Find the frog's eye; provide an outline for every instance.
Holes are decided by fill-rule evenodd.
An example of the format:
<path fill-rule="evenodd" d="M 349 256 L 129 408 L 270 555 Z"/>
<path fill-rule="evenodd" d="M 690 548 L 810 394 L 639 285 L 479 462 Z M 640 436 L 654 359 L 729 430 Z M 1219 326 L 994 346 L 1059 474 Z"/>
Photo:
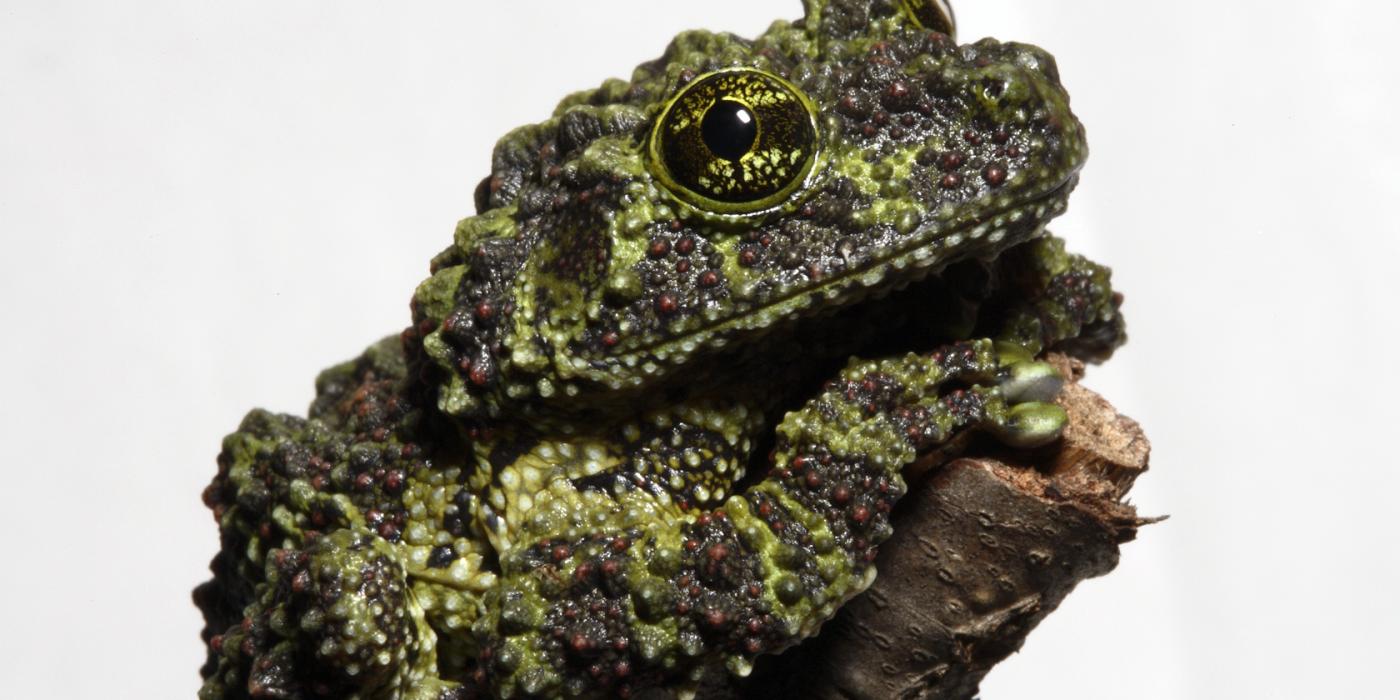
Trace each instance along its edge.
<path fill-rule="evenodd" d="M 749 214 L 778 206 L 804 185 L 813 168 L 818 145 L 815 109 L 799 88 L 772 74 L 755 69 L 743 68 L 712 72 L 693 79 L 665 106 L 650 135 L 649 166 L 662 183 L 678 197 L 700 209 L 721 214 Z"/>
<path fill-rule="evenodd" d="M 951 7 L 946 0 L 901 0 L 901 7 L 906 17 L 915 24 L 925 29 L 940 32 L 954 38 L 956 31 L 956 26 L 954 17 Z"/>

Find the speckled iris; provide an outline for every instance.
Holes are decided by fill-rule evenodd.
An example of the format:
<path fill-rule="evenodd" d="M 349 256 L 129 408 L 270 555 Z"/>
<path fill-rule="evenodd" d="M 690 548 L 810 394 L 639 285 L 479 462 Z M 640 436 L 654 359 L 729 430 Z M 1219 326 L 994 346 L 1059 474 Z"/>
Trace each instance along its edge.
<path fill-rule="evenodd" d="M 664 110 L 651 135 L 650 168 L 674 195 L 700 208 L 717 213 L 741 214 L 771 209 L 793 196 L 805 183 L 817 156 L 818 144 L 814 108 L 797 87 L 774 75 L 754 69 L 730 69 L 701 76 L 681 89 Z"/>

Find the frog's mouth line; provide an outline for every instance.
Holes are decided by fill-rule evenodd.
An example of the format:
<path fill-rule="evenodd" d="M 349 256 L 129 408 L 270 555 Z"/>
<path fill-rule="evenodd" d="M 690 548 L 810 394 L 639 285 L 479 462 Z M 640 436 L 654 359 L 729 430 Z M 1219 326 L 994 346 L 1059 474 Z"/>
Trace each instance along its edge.
<path fill-rule="evenodd" d="M 1067 178 L 1048 190 L 1016 205 L 984 215 L 914 244 L 897 248 L 859 268 L 848 270 L 810 286 L 805 286 L 742 313 L 703 324 L 681 335 L 635 349 L 624 355 L 615 356 L 610 364 L 614 371 L 651 360 L 671 365 L 683 363 L 699 348 L 695 337 L 708 333 L 714 336 L 707 341 L 705 350 L 719 350 L 728 346 L 736 334 L 773 327 L 786 318 L 808 317 L 820 310 L 846 309 L 865 300 L 872 294 L 880 295 L 879 285 L 889 282 L 888 291 L 897 290 L 922 279 L 942 268 L 1002 243 L 1009 237 L 1019 238 L 1019 242 L 1036 237 L 1050 220 L 1064 211 L 1069 193 L 1078 183 L 1077 167 Z M 812 310 L 822 298 L 841 301 L 836 306 Z M 941 256 L 939 248 L 960 246 L 955 253 Z M 891 282 L 890 277 L 903 274 L 905 278 Z M 976 239 L 976 244 L 968 244 L 968 239 Z M 917 232 L 911 238 L 920 239 Z"/>

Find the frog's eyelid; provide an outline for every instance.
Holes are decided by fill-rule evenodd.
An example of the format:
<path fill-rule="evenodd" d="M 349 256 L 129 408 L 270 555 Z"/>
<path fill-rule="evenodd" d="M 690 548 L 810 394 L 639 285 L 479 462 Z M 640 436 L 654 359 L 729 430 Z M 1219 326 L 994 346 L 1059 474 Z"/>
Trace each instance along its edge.
<path fill-rule="evenodd" d="M 906 17 L 914 24 L 922 28 L 940 32 L 954 38 L 956 34 L 956 21 L 951 5 L 945 0 L 900 0 L 901 9 Z"/>

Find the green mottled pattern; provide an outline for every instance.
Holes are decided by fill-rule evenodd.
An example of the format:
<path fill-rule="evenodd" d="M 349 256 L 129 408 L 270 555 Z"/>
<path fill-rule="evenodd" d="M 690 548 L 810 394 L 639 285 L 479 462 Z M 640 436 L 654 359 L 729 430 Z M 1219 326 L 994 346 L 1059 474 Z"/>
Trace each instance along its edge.
<path fill-rule="evenodd" d="M 493 415 L 523 403 L 569 404 L 590 391 L 635 392 L 673 380 L 702 354 L 750 340 L 787 319 L 850 303 L 966 256 L 991 254 L 1038 233 L 1046 220 L 1061 212 L 1086 148 L 1050 56 L 1033 47 L 985 41 L 959 49 L 944 36 L 913 29 L 891 14 L 846 37 L 816 35 L 805 25 L 779 22 L 752 43 L 730 35 L 690 31 L 676 38 L 661 60 L 638 67 L 630 83 L 614 82 L 564 100 L 551 120 L 511 132 L 497 144 L 492 173 L 478 201 L 484 213 L 459 225 L 454 259 L 418 290 L 419 317 L 442 384 L 438 405 L 453 415 Z M 782 77 L 803 93 L 818 115 L 817 164 L 807 185 L 775 207 L 747 217 L 693 206 L 652 174 L 660 166 L 648 155 L 649 125 L 670 98 L 707 72 L 737 66 Z M 482 300 L 511 311 L 492 328 L 461 330 Z M 462 279 L 463 269 L 485 265 L 503 279 Z M 673 262 L 683 239 L 691 242 L 686 267 Z M 478 344 L 500 341 L 506 351 L 488 358 Z M 822 25 L 851 18 L 832 12 Z"/>
<path fill-rule="evenodd" d="M 1123 323 L 1107 269 L 1068 252 L 1043 226 L 1063 210 L 1087 150 L 1050 56 L 1035 47 L 987 40 L 957 47 L 943 3 L 906 0 L 810 0 L 800 21 L 779 21 L 756 40 L 693 30 L 675 38 L 663 56 L 621 79 L 566 97 L 548 120 L 514 130 L 499 141 L 475 205 L 413 296 L 413 325 L 317 378 L 317 396 L 306 418 L 253 411 L 224 443 L 217 475 L 204 494 L 222 534 L 212 580 L 195 591 L 207 622 L 203 698 L 331 698 L 616 697 L 661 684 L 684 691 L 717 664 L 744 675 L 754 659 L 807 638 L 873 579 L 876 549 L 890 534 L 904 466 L 936 450 L 953 451 L 968 431 L 981 431 L 1017 448 L 1057 440 L 1066 418 L 1052 402 L 1062 380 L 1040 357 L 1049 349 L 1101 360 L 1123 341 Z M 719 163 L 695 126 L 721 98 L 745 105 L 758 121 L 752 150 Z"/>

